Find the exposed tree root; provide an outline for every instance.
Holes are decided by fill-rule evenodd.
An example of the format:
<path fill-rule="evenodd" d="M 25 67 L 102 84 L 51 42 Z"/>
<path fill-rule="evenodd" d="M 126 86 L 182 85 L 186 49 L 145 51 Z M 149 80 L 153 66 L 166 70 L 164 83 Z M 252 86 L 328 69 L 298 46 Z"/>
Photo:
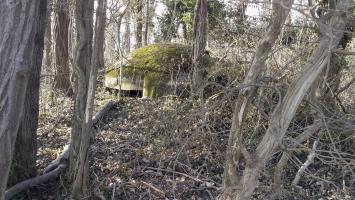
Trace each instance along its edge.
<path fill-rule="evenodd" d="M 94 126 L 106 115 L 108 111 L 112 109 L 112 108 L 115 104 L 115 102 L 113 101 L 109 101 L 109 102 L 104 105 L 106 106 L 104 106 L 97 112 L 93 118 L 92 125 L 93 123 L 93 127 Z"/>
<path fill-rule="evenodd" d="M 59 166 L 53 170 L 45 174 L 26 180 L 19 183 L 7 190 L 6 189 L 5 196 L 5 200 L 9 200 L 15 195 L 24 190 L 37 185 L 41 183 L 46 182 L 50 180 L 58 177 L 67 167 L 67 162 L 65 162 L 60 164 L 59 165 Z"/>
<path fill-rule="evenodd" d="M 70 143 L 68 143 L 64 148 L 61 154 L 47 166 L 44 170 L 44 174 L 46 174 L 54 170 L 59 167 L 60 164 L 66 162 L 68 160 L 69 156 L 69 147 Z"/>
<path fill-rule="evenodd" d="M 47 166 L 44 170 L 44 174 L 41 175 L 18 183 L 7 190 L 6 189 L 5 196 L 5 200 L 10 200 L 12 197 L 20 192 L 29 188 L 48 181 L 52 179 L 57 178 L 68 166 L 69 150 L 70 144 L 70 140 L 67 145 L 64 148 L 61 154 Z M 115 104 L 113 101 L 110 101 L 97 112 L 93 118 L 93 126 L 95 126 L 112 108 Z"/>

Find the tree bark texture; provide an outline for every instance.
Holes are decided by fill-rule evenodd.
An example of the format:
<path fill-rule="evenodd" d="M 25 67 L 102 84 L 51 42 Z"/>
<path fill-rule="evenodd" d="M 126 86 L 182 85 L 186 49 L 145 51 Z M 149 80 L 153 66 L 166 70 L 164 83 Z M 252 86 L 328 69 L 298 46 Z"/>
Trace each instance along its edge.
<path fill-rule="evenodd" d="M 50 3 L 48 3 L 47 8 L 47 15 L 45 32 L 44 43 L 44 49 L 43 62 L 44 70 L 48 68 L 51 68 L 52 64 L 52 26 L 51 28 L 52 22 L 51 18 L 52 8 Z"/>
<path fill-rule="evenodd" d="M 77 34 L 75 18 L 75 2 L 71 1 L 69 7 L 70 10 L 69 11 L 70 18 L 68 32 L 69 35 L 68 36 L 69 43 L 68 47 L 69 55 L 69 62 L 71 71 L 70 78 L 71 87 L 74 93 L 75 88 L 74 84 L 75 80 L 75 65 L 74 61 L 75 53 L 75 49 L 77 42 Z"/>
<path fill-rule="evenodd" d="M 104 37 L 105 25 L 105 8 L 106 0 L 100 0 L 97 7 L 95 29 L 93 50 L 92 52 L 89 78 L 87 96 L 85 110 L 85 118 L 82 125 L 82 130 L 81 135 L 79 156 L 76 162 L 77 169 L 76 170 L 76 177 L 74 178 L 73 189 L 73 196 L 77 199 L 86 194 L 88 178 L 89 164 L 89 158 L 90 142 L 93 135 L 93 131 L 92 126 L 93 120 L 92 120 L 94 105 L 95 94 L 97 79 L 98 67 L 100 63 L 99 56 L 100 46 L 103 45 L 102 41 Z M 80 196 L 76 194 L 82 195 Z"/>
<path fill-rule="evenodd" d="M 204 72 L 204 66 L 201 65 L 202 57 L 204 55 L 205 47 L 206 49 L 208 23 L 207 0 L 197 0 L 195 8 L 194 24 L 193 29 L 192 55 L 192 59 L 194 64 L 193 75 L 193 83 L 195 90 L 198 89 L 202 81 Z"/>
<path fill-rule="evenodd" d="M 124 42 L 123 40 L 124 54 L 126 55 L 130 53 L 131 51 L 131 27 L 130 29 L 131 21 L 131 13 L 129 9 L 128 9 L 126 14 L 125 17 L 125 31 L 123 36 Z"/>
<path fill-rule="evenodd" d="M 37 32 L 35 36 L 35 42 L 33 51 L 33 55 L 40 55 L 33 57 L 29 72 L 29 77 L 26 92 L 23 113 L 23 118 L 20 124 L 16 140 L 14 158 L 12 162 L 12 169 L 9 176 L 13 175 L 16 182 L 32 177 L 36 175 L 36 166 L 37 144 L 37 132 L 39 108 L 39 99 L 40 77 L 44 44 L 44 37 L 46 17 L 46 10 L 48 9 L 42 6 L 46 6 L 46 2 L 42 0 L 38 17 Z"/>
<path fill-rule="evenodd" d="M 92 51 L 93 21 L 93 0 L 76 0 L 75 5 L 75 16 L 77 31 L 77 43 L 75 51 L 75 73 L 76 77 L 75 82 L 75 91 L 74 110 L 72 130 L 70 150 L 69 153 L 69 173 L 70 177 L 73 181 L 72 190 L 72 197 L 75 199 L 80 199 L 87 193 L 88 173 L 88 167 L 86 163 L 85 156 L 83 157 L 82 153 L 88 147 L 83 145 L 91 138 L 87 138 L 87 133 L 83 134 L 86 124 L 85 122 L 86 116 L 85 112 L 87 108 L 88 91 Z"/>
<path fill-rule="evenodd" d="M 69 36 L 68 31 L 70 19 L 69 1 L 67 0 L 56 0 L 54 6 L 55 22 L 54 26 L 55 50 L 55 64 L 56 74 L 54 78 L 54 87 L 59 90 L 63 91 L 66 95 L 72 95 L 72 90 L 70 80 L 69 56 Z"/>
<path fill-rule="evenodd" d="M 149 33 L 151 21 L 152 21 L 151 17 L 150 13 L 151 14 L 154 4 L 155 3 L 154 0 L 146 0 L 145 11 L 145 17 L 144 30 L 143 41 L 143 45 L 148 45 L 149 41 Z"/>
<path fill-rule="evenodd" d="M 75 50 L 74 62 L 75 68 L 75 90 L 74 109 L 71 142 L 69 154 L 69 171 L 70 179 L 73 180 L 72 194 L 74 198 L 79 198 L 87 192 L 87 177 L 84 176 L 87 174 L 86 170 L 83 174 L 79 169 L 81 167 L 79 162 L 82 136 L 83 126 L 85 123 L 85 113 L 87 97 L 87 90 L 89 83 L 90 68 L 92 51 L 93 21 L 93 0 L 76 0 L 75 5 L 75 22 L 77 30 L 77 42 Z"/>
<path fill-rule="evenodd" d="M 143 45 L 147 45 L 148 43 L 148 39 L 149 23 L 149 16 L 150 0 L 146 0 L 145 11 L 144 26 L 143 44 Z"/>
<path fill-rule="evenodd" d="M 117 25 L 117 60 L 120 60 L 121 59 L 121 55 L 123 55 L 121 41 L 121 27 L 122 23 L 123 15 L 119 15 L 117 19 L 117 23 L 116 21 Z"/>
<path fill-rule="evenodd" d="M 0 19 L 0 52 L 0 158 L 0 200 L 4 200 L 5 191 L 14 151 L 17 134 L 24 115 L 24 104 L 26 97 L 26 90 L 28 87 L 28 82 L 31 81 L 30 76 L 30 71 L 39 67 L 34 68 L 34 65 L 41 64 L 42 57 L 43 41 L 43 33 L 38 33 L 37 30 L 41 30 L 40 26 L 44 26 L 44 22 L 46 10 L 46 0 L 33 1 L 26 0 L 22 1 L 8 1 L 0 4 L 0 12 L 2 16 Z"/>
<path fill-rule="evenodd" d="M 104 58 L 104 51 L 105 37 L 106 17 L 106 10 L 107 4 L 106 0 L 99 0 L 98 3 L 98 5 L 96 13 L 95 32 L 95 36 L 94 41 L 96 37 L 98 40 L 97 53 L 98 61 L 97 66 L 99 69 L 103 69 L 105 67 Z M 97 37 L 96 35 L 97 33 Z"/>
<path fill-rule="evenodd" d="M 136 24 L 135 41 L 136 42 L 135 47 L 136 49 L 142 47 L 143 25 L 143 0 L 136 0 L 134 4 L 136 13 Z"/>

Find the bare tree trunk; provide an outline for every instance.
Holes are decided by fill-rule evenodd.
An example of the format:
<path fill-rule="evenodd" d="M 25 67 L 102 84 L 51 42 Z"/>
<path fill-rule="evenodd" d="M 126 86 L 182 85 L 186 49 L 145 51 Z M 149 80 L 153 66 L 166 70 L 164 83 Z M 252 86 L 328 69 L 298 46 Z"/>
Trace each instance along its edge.
<path fill-rule="evenodd" d="M 125 17 L 125 30 L 123 38 L 124 38 L 123 44 L 124 50 L 124 54 L 126 55 L 130 53 L 131 51 L 131 29 L 130 25 L 131 21 L 130 21 L 131 16 L 131 12 L 128 10 L 127 9 L 127 13 Z"/>
<path fill-rule="evenodd" d="M 76 163 L 77 168 L 76 171 L 76 176 L 74 177 L 73 190 L 73 196 L 79 199 L 83 195 L 87 193 L 87 189 L 89 165 L 89 157 L 90 141 L 93 136 L 92 121 L 93 110 L 95 94 L 97 79 L 98 68 L 100 64 L 99 56 L 98 55 L 101 48 L 104 37 L 105 25 L 105 10 L 106 0 L 99 0 L 96 14 L 96 18 L 94 40 L 93 50 L 92 52 L 90 68 L 90 73 L 88 83 L 88 87 L 86 103 L 85 110 L 85 118 L 82 125 L 82 129 L 81 136 L 79 157 Z"/>
<path fill-rule="evenodd" d="M 235 186 L 240 184 L 240 178 L 237 171 L 237 167 L 241 154 L 241 149 L 245 148 L 241 145 L 241 133 L 244 115 L 247 111 L 250 99 L 253 92 L 248 92 L 244 88 L 244 91 L 241 90 L 238 95 L 233 114 L 232 125 L 227 148 L 226 159 L 223 182 L 224 188 L 224 195 L 226 199 L 233 199 L 235 195 L 236 190 Z M 290 11 L 293 0 L 283 1 L 283 5 L 289 9 L 284 8 L 281 4 L 281 0 L 272 0 L 273 10 L 273 15 L 269 27 L 262 40 L 258 46 L 250 68 L 248 73 L 244 80 L 243 85 L 248 86 L 252 84 L 256 84 L 257 79 L 266 68 L 265 62 L 273 47 L 282 29 L 282 27 Z"/>
<path fill-rule="evenodd" d="M 69 47 L 68 49 L 69 41 L 69 37 L 68 31 L 70 19 L 69 14 L 69 0 L 56 0 L 54 9 L 55 17 L 55 24 L 54 28 L 55 36 L 55 64 L 56 74 L 54 78 L 54 88 L 64 91 L 66 95 L 72 96 L 72 90 L 70 82 L 69 56 Z"/>
<path fill-rule="evenodd" d="M 124 51 L 123 46 L 125 46 L 121 44 L 121 30 L 122 20 L 126 13 L 129 8 L 131 1 L 129 0 L 127 0 L 126 3 L 125 7 L 123 11 L 123 12 L 118 15 L 117 24 L 117 60 L 119 60 L 119 84 L 120 86 L 118 96 L 119 101 L 121 97 L 122 73 L 122 68 L 124 55 Z M 128 31 L 130 31 L 129 26 L 129 25 L 126 20 L 126 32 Z M 128 35 L 128 40 L 131 40 L 129 39 L 130 35 Z M 127 33 L 131 34 L 129 32 Z"/>
<path fill-rule="evenodd" d="M 241 0 L 240 2 L 239 0 L 239 3 L 237 7 L 237 13 L 236 11 L 237 17 L 236 15 L 237 19 L 236 22 L 238 25 L 242 25 L 246 19 L 246 15 L 247 3 L 249 3 L 245 0 Z"/>
<path fill-rule="evenodd" d="M 135 38 L 136 42 L 135 47 L 136 49 L 142 47 L 142 43 L 143 27 L 143 0 L 136 0 L 135 4 L 136 8 L 136 29 Z"/>
<path fill-rule="evenodd" d="M 75 94 L 74 109 L 71 142 L 69 154 L 69 173 L 70 177 L 73 181 L 72 194 L 75 199 L 79 199 L 83 194 L 87 193 L 87 169 L 85 157 L 83 159 L 82 153 L 87 147 L 81 145 L 91 138 L 86 138 L 86 134 L 83 135 L 83 130 L 85 130 L 85 122 L 86 116 L 85 114 L 88 95 L 89 79 L 91 62 L 92 48 L 92 40 L 93 30 L 92 26 L 93 18 L 93 0 L 76 0 L 75 5 L 75 15 L 78 41 L 76 47 L 74 60 L 75 59 Z M 84 166 L 81 164 L 84 163 Z"/>
<path fill-rule="evenodd" d="M 14 3 L 13 1 L 0 4 L 0 12 L 2 16 L 0 19 L 0 27 L 3 27 L 0 31 L 0 117 L 0 184 L 0 200 L 4 200 L 5 191 L 14 151 L 15 143 L 20 124 L 24 113 L 24 104 L 26 97 L 26 91 L 28 84 L 30 78 L 30 69 L 40 69 L 43 52 L 43 33 L 36 32 L 43 29 L 44 24 L 47 4 L 46 0 L 40 1 L 23 1 Z"/>
<path fill-rule="evenodd" d="M 44 41 L 44 52 L 42 64 L 42 70 L 43 74 L 51 74 L 53 71 L 53 33 L 52 22 L 53 0 L 48 0 L 47 7 L 47 14 L 46 27 Z M 44 85 L 47 85 L 53 88 L 53 77 L 47 76 L 45 76 L 43 82 Z M 52 100 L 53 94 L 54 91 L 52 89 L 48 91 L 50 96 L 51 101 Z M 40 104 L 42 104 L 45 100 L 45 98 L 41 98 L 40 100 Z M 47 106 L 43 106 L 41 110 L 45 112 Z M 42 96 L 44 95 L 39 95 Z"/>
<path fill-rule="evenodd" d="M 146 7 L 145 13 L 144 34 L 143 41 L 143 45 L 148 45 L 149 27 L 150 21 L 149 17 L 150 19 L 150 0 L 146 0 L 146 2 L 145 9 Z"/>
<path fill-rule="evenodd" d="M 75 84 L 74 86 L 75 78 L 75 65 L 74 61 L 75 53 L 75 48 L 77 43 L 76 38 L 77 40 L 77 34 L 75 22 L 75 2 L 71 1 L 69 7 L 69 19 L 70 19 L 68 31 L 68 37 L 69 43 L 68 47 L 69 57 L 69 65 L 71 70 L 70 79 L 71 87 L 73 91 L 74 94 L 75 92 Z"/>
<path fill-rule="evenodd" d="M 122 20 L 125 15 L 127 12 L 128 8 L 130 4 L 130 1 L 127 1 L 127 4 L 125 8 L 122 13 L 119 14 L 117 20 L 117 56 L 118 60 L 123 56 L 123 52 L 122 45 L 123 47 L 121 40 L 121 30 Z"/>
<path fill-rule="evenodd" d="M 284 137 L 288 127 L 295 114 L 297 108 L 311 86 L 327 65 L 333 49 L 338 46 L 338 44 L 342 36 L 346 21 L 346 12 L 344 12 L 347 8 L 349 6 L 347 1 L 341 1 L 324 32 L 323 37 L 320 39 L 319 44 L 309 59 L 304 69 L 296 80 L 295 79 L 287 92 L 284 99 L 278 104 L 270 119 L 268 128 L 264 136 L 258 145 L 254 153 L 250 153 L 243 149 L 241 151 L 246 160 L 246 165 L 241 178 L 239 179 L 238 184 L 234 185 L 236 189 L 232 192 L 228 191 L 227 199 L 249 199 L 258 185 L 258 178 L 266 163 L 270 160 L 281 143 Z"/>
<path fill-rule="evenodd" d="M 121 27 L 122 23 L 123 15 L 119 15 L 117 19 L 117 59 L 120 60 L 121 58 L 122 53 L 121 36 Z"/>
<path fill-rule="evenodd" d="M 186 22 L 182 22 L 183 37 L 184 39 L 186 44 L 189 44 L 191 42 L 189 40 L 187 27 Z"/>
<path fill-rule="evenodd" d="M 194 90 L 197 90 L 202 83 L 204 71 L 204 66 L 201 65 L 202 57 L 204 55 L 205 47 L 206 49 L 208 22 L 207 15 L 207 0 L 197 0 L 195 8 L 194 24 L 193 31 L 192 54 L 192 59 L 194 64 L 193 77 L 193 86 Z"/>
<path fill-rule="evenodd" d="M 45 30 L 44 45 L 44 50 L 43 61 L 44 69 L 49 68 L 52 66 L 52 31 L 51 25 L 52 25 L 51 15 L 52 11 L 51 5 L 52 4 L 48 3 L 47 14 L 46 26 Z"/>
<path fill-rule="evenodd" d="M 95 34 L 98 34 L 97 37 L 95 36 L 98 40 L 97 48 L 98 48 L 97 52 L 98 60 L 97 66 L 99 69 L 103 69 L 105 67 L 104 58 L 104 51 L 105 37 L 106 17 L 106 11 L 107 1 L 105 0 L 99 0 L 97 9 L 95 27 Z M 100 5 L 103 4 L 102 6 Z"/>

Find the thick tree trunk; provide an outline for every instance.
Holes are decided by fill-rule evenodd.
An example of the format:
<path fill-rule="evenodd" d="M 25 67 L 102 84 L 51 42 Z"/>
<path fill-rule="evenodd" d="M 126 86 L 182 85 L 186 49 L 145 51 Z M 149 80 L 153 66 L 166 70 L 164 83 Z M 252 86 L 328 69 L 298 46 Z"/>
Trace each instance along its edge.
<path fill-rule="evenodd" d="M 38 34 L 37 30 L 43 30 L 46 11 L 46 0 L 32 1 L 26 0 L 18 2 L 9 1 L 0 4 L 0 12 L 2 16 L 0 20 L 0 55 L 0 132 L 0 200 L 4 200 L 5 191 L 8 177 L 11 165 L 16 138 L 22 118 L 24 114 L 24 104 L 26 97 L 26 91 L 28 84 L 31 69 L 38 69 L 41 62 L 43 53 L 43 32 Z"/>
<path fill-rule="evenodd" d="M 199 88 L 202 83 L 204 74 L 204 67 L 201 63 L 204 52 L 206 47 L 208 22 L 207 15 L 207 0 L 197 0 L 195 8 L 194 24 L 193 31 L 192 54 L 192 59 L 194 64 L 193 75 L 193 86 L 195 92 L 198 88 Z"/>
<path fill-rule="evenodd" d="M 54 34 L 55 34 L 54 38 L 55 42 L 55 64 L 56 74 L 54 78 L 54 87 L 62 91 L 69 96 L 72 95 L 72 90 L 70 80 L 69 56 L 69 47 L 68 49 L 69 41 L 69 36 L 68 31 L 70 19 L 69 14 L 69 0 L 56 0 L 54 8 L 55 18 Z"/>
<path fill-rule="evenodd" d="M 290 8 L 294 0 L 286 0 L 281 6 L 281 0 L 273 0 L 272 4 L 273 6 L 273 15 L 269 27 L 257 48 L 255 55 L 248 73 L 243 83 L 244 86 L 249 86 L 248 90 L 245 88 L 239 92 L 233 114 L 232 125 L 227 148 L 226 159 L 223 182 L 224 188 L 224 195 L 226 199 L 231 198 L 235 195 L 236 188 L 234 187 L 240 183 L 240 178 L 237 171 L 237 167 L 241 154 L 241 149 L 243 149 L 241 142 L 242 133 L 241 133 L 244 116 L 248 109 L 249 101 L 254 92 L 246 92 L 251 90 L 249 85 L 255 84 L 258 77 L 266 70 L 266 66 L 265 62 L 271 51 L 282 29 L 282 27 L 290 11 L 290 9 L 283 8 L 283 5 L 288 8 Z"/>
<path fill-rule="evenodd" d="M 12 171 L 10 172 L 10 176 L 13 175 L 17 182 L 32 177 L 36 175 L 36 165 L 37 143 L 37 135 L 36 137 L 38 123 L 39 105 L 39 99 L 40 77 L 42 62 L 42 58 L 44 43 L 43 41 L 45 29 L 46 13 L 46 8 L 42 8 L 46 2 L 42 2 L 38 19 L 37 30 L 36 28 L 37 33 L 35 37 L 36 39 L 34 46 L 33 53 L 35 55 L 41 55 L 39 56 L 34 56 L 30 67 L 29 76 L 25 98 L 23 113 L 23 118 L 20 124 L 16 140 L 14 158 L 12 162 Z"/>
<path fill-rule="evenodd" d="M 80 160 L 82 149 L 87 147 L 81 145 L 83 138 L 82 134 L 85 127 L 85 113 L 88 94 L 87 88 L 89 87 L 89 80 L 91 60 L 92 50 L 92 40 L 93 30 L 92 26 L 93 18 L 93 0 L 76 0 L 75 5 L 75 16 L 77 31 L 77 35 L 78 39 L 75 51 L 75 81 L 75 95 L 73 121 L 69 156 L 69 173 L 70 177 L 73 181 L 72 193 L 73 197 L 77 199 L 87 192 L 87 170 L 86 166 L 83 171 Z"/>

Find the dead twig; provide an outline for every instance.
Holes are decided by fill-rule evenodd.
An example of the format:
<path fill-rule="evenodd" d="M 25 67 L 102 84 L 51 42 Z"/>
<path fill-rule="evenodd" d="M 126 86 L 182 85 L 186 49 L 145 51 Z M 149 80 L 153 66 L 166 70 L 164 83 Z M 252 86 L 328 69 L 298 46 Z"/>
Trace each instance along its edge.
<path fill-rule="evenodd" d="M 115 200 L 115 196 L 116 186 L 116 182 L 115 184 L 114 182 L 113 187 L 112 193 L 111 200 Z"/>
<path fill-rule="evenodd" d="M 164 196 L 165 196 L 165 193 L 161 190 L 151 184 L 148 183 L 144 181 L 141 181 L 142 184 L 149 187 L 150 188 Z"/>
<path fill-rule="evenodd" d="M 214 184 L 218 186 L 219 187 L 212 186 L 210 187 L 218 190 L 220 185 L 220 184 L 217 183 L 212 181 L 213 180 L 207 180 L 203 179 L 203 180 L 200 179 L 189 175 L 184 173 L 178 172 L 171 170 L 166 169 L 162 169 L 151 167 L 145 167 L 145 169 L 149 169 L 151 170 L 167 172 L 177 174 L 193 180 L 197 182 L 205 183 L 207 181 L 213 182 Z"/>

